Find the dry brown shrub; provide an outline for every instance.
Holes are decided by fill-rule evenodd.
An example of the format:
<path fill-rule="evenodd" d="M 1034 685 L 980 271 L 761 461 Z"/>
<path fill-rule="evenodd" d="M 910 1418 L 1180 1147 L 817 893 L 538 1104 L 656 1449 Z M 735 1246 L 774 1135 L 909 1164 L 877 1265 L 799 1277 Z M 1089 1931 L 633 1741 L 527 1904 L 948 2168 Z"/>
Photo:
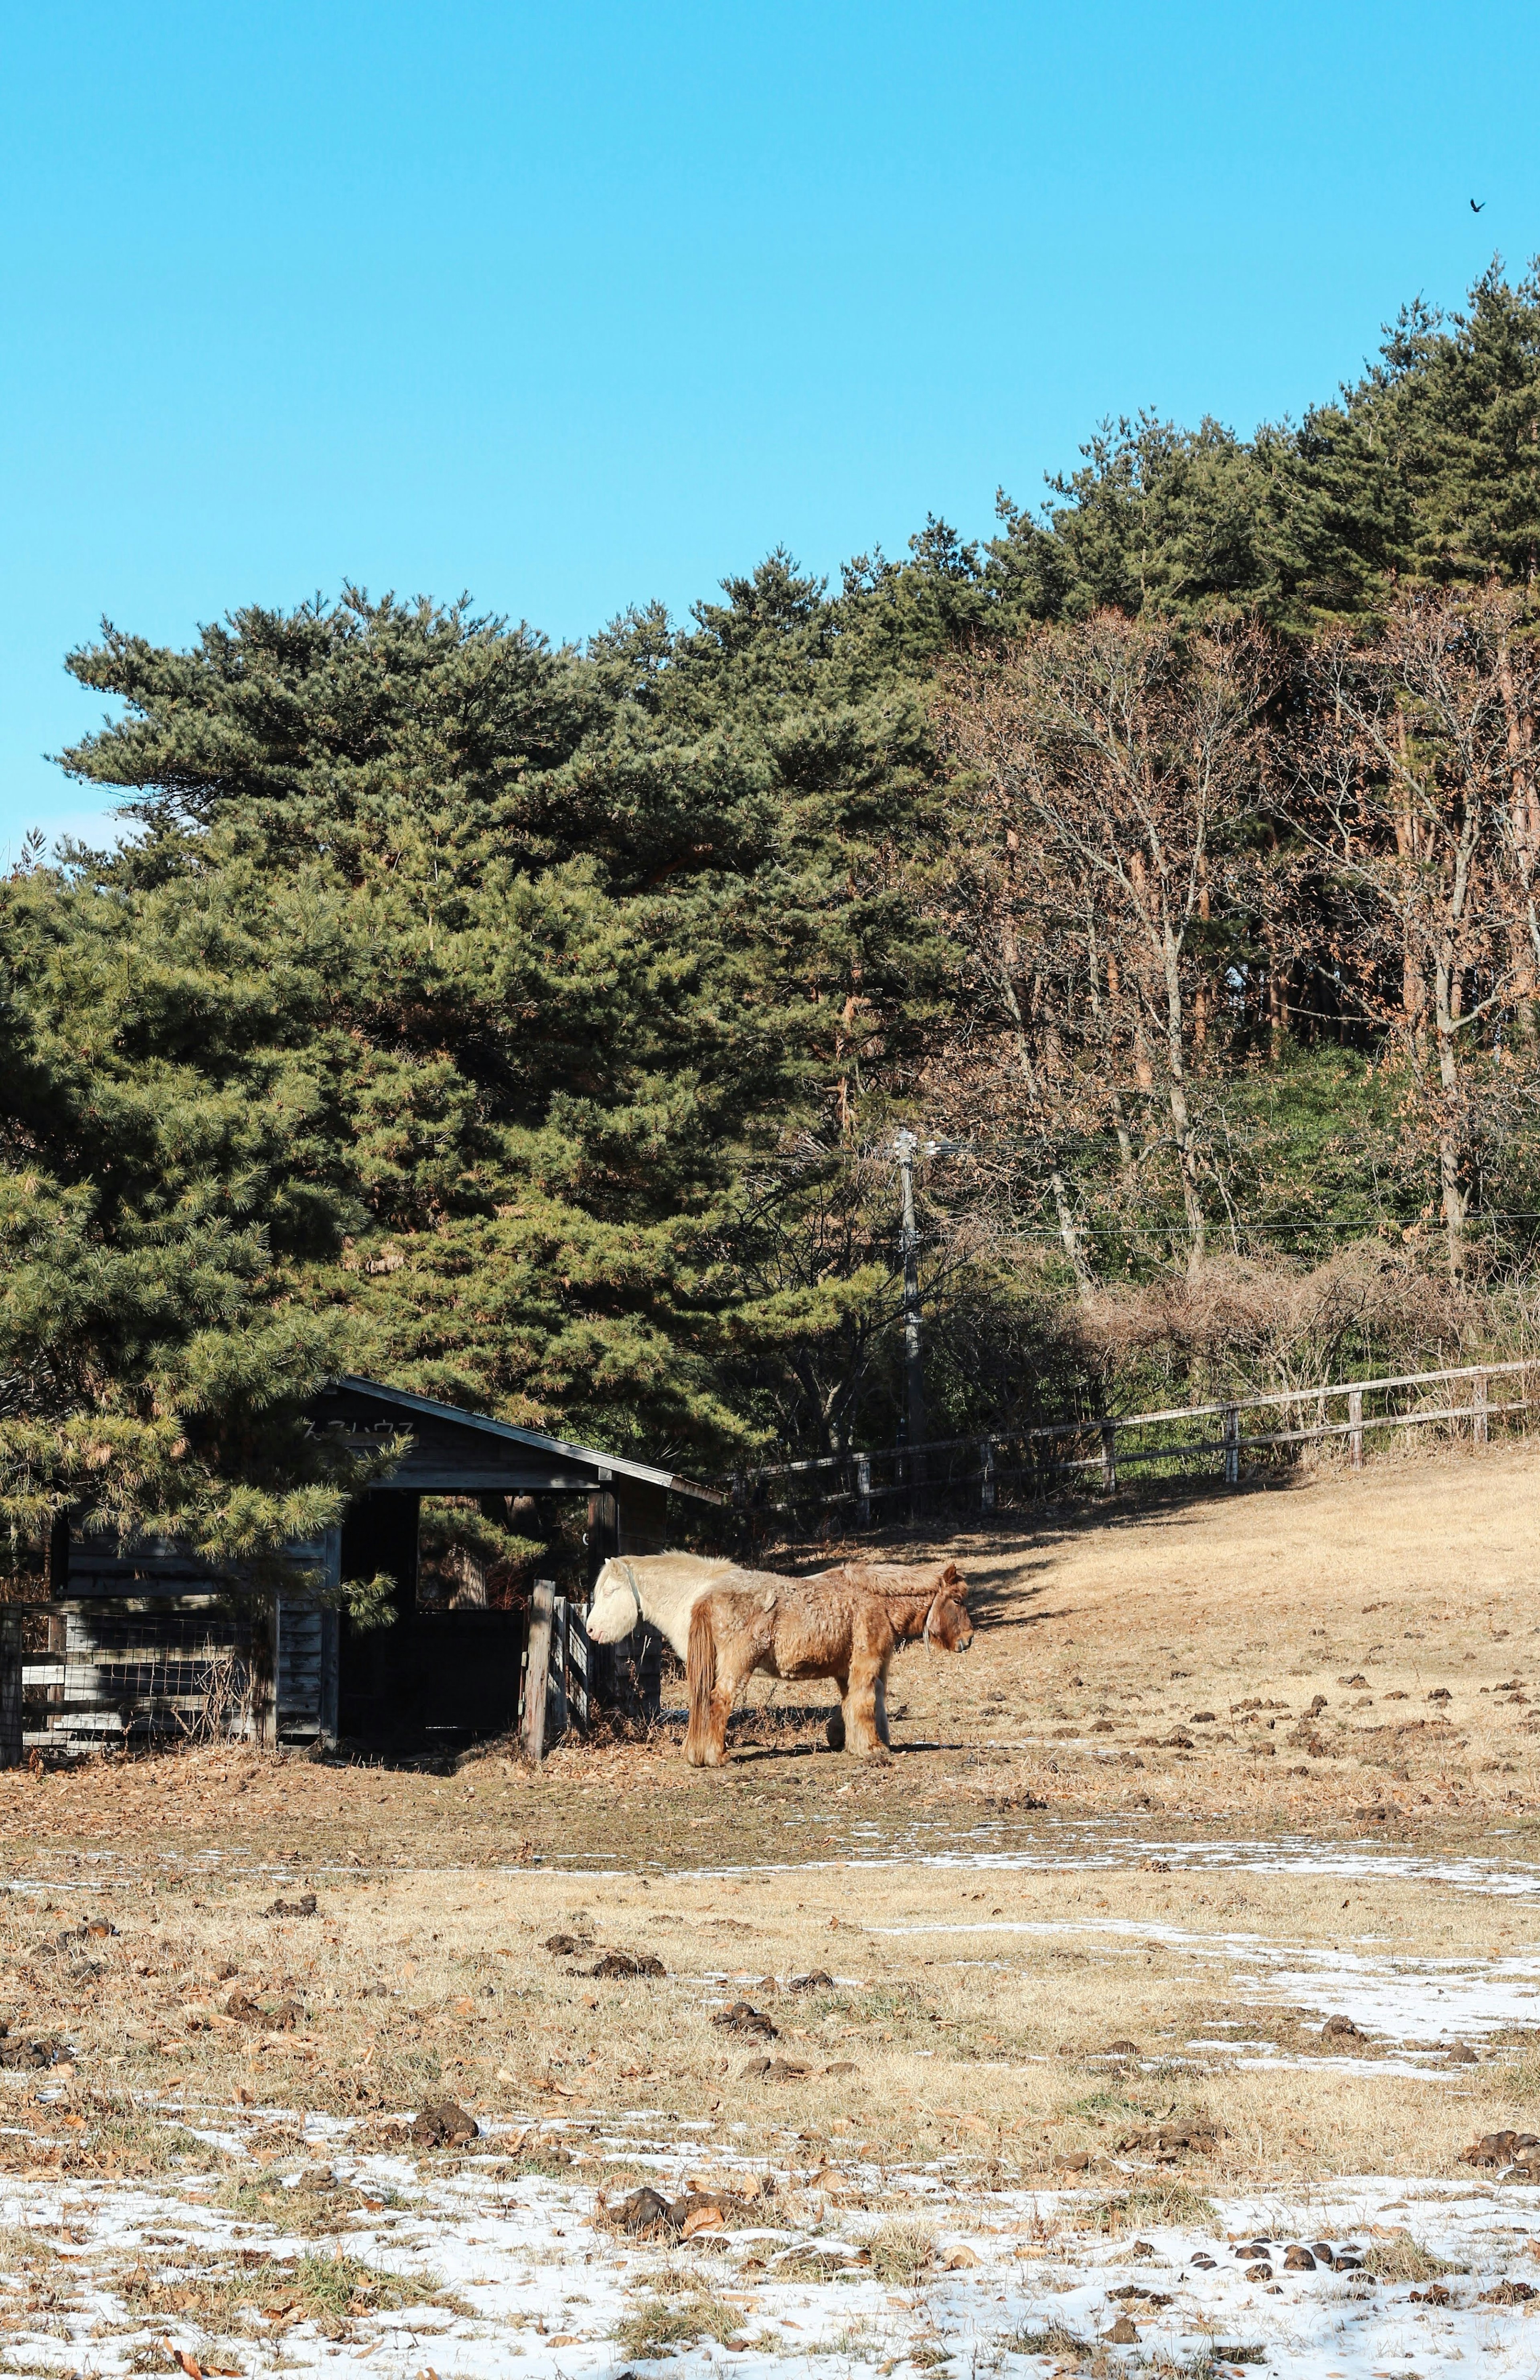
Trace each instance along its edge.
<path fill-rule="evenodd" d="M 1459 1361 L 1463 1348 L 1488 1341 L 1499 1318 L 1490 1301 L 1426 1272 L 1411 1256 L 1379 1242 L 1363 1241 L 1339 1250 L 1314 1267 L 1227 1257 L 1210 1261 L 1194 1280 L 1170 1274 L 1129 1288 L 1100 1288 L 1077 1312 L 1086 1348 L 1110 1383 L 1147 1385 L 1151 1374 L 1201 1390 L 1275 1390 L 1306 1386 L 1381 1367 L 1390 1371 Z"/>

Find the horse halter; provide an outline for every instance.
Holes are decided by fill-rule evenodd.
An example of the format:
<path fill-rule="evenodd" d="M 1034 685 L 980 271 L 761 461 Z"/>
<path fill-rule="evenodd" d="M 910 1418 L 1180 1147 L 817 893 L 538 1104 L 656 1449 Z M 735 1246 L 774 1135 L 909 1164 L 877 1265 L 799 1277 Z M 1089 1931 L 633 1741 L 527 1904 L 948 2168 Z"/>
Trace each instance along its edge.
<path fill-rule="evenodd" d="M 636 1609 L 637 1623 L 644 1622 L 646 1617 L 631 1562 L 620 1560 L 619 1567 L 624 1572 L 626 1584 L 631 1594 Z"/>

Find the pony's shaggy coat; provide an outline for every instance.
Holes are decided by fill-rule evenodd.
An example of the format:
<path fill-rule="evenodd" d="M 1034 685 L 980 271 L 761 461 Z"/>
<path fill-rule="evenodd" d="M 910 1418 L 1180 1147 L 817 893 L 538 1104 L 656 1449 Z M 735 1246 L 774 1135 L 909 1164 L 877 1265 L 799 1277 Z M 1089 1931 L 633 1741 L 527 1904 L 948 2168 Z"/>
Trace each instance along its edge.
<path fill-rule="evenodd" d="M 973 1638 L 964 1585 L 953 1562 L 924 1569 L 851 1563 L 801 1581 L 745 1573 L 712 1585 L 694 1601 L 690 1613 L 686 1661 L 690 1708 L 685 1752 L 691 1765 L 723 1765 L 728 1720 L 738 1693 L 756 1668 L 783 1679 L 831 1678 L 838 1685 L 843 1709 L 828 1729 L 831 1744 L 864 1757 L 881 1756 L 889 1740 L 886 1704 L 887 1671 L 899 1642 L 919 1639 L 942 1650 L 964 1649 Z"/>

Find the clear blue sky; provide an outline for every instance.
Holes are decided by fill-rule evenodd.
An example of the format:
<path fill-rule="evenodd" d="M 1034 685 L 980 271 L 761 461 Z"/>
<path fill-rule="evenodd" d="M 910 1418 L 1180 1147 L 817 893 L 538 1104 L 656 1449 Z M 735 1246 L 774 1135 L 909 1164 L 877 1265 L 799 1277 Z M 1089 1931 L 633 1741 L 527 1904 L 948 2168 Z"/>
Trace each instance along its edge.
<path fill-rule="evenodd" d="M 98 715 L 60 666 L 101 618 L 174 642 L 242 600 L 288 603 L 343 583 L 475 598 L 562 637 L 582 637 L 627 602 L 660 595 L 677 612 L 781 540 L 819 571 L 878 541 L 895 553 L 933 508 L 971 535 L 989 529 L 996 484 L 1032 503 L 1100 415 L 1148 406 L 1189 420 L 1207 409 L 1241 428 L 1301 408 L 1353 372 L 1403 298 L 1454 303 L 1497 249 L 1516 270 L 1540 247 L 1540 15 L 1532 5 L 1056 1 L 779 0 L 778 6 L 367 0 L 125 6 L 6 0 L 0 11 L 0 852 L 30 822 L 81 828 L 97 803 L 42 759 Z"/>

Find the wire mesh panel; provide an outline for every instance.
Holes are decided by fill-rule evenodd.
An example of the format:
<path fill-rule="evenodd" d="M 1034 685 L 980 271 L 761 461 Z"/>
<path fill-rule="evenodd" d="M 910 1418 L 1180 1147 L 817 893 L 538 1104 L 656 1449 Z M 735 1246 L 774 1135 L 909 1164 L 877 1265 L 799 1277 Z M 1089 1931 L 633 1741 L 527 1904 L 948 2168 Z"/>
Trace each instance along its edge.
<path fill-rule="evenodd" d="M 34 1607 L 20 1665 L 23 1745 L 67 1750 L 154 1736 L 208 1739 L 252 1732 L 252 1629 L 249 1616 L 226 1609 L 161 1609 L 124 1608 L 95 1597 L 85 1605 Z"/>

